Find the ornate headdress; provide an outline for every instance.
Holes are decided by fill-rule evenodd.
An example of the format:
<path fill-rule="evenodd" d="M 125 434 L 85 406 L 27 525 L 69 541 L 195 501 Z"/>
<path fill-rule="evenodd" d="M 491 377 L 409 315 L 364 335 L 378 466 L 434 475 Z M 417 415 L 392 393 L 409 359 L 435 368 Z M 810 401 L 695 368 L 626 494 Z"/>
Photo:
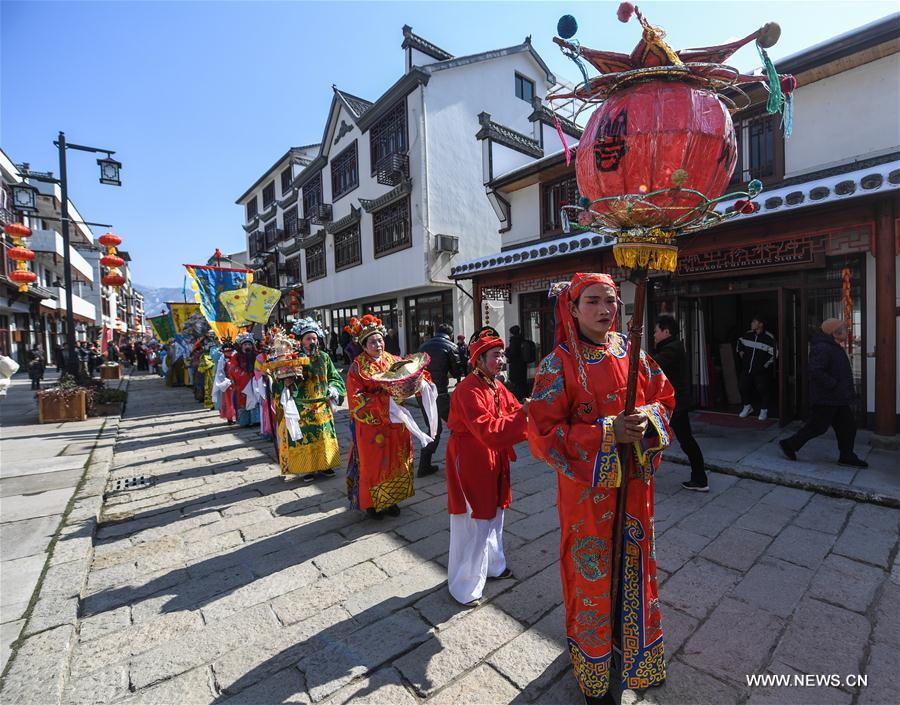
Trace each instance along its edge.
<path fill-rule="evenodd" d="M 221 341 L 221 349 L 225 350 L 226 349 L 234 349 L 234 342 L 230 336 L 225 336 Z"/>
<path fill-rule="evenodd" d="M 324 341 L 325 335 L 318 321 L 310 317 L 302 318 L 295 322 L 292 329 L 292 333 L 300 340 L 307 333 L 311 332 L 316 333 L 320 342 Z"/>
<path fill-rule="evenodd" d="M 255 347 L 256 343 L 255 339 L 250 332 L 242 332 L 236 337 L 235 342 L 235 347 L 241 347 L 245 343 L 250 343 Z"/>
<path fill-rule="evenodd" d="M 343 328 L 362 346 L 364 342 L 367 338 L 376 333 L 386 337 L 387 332 L 382 323 L 382 320 L 372 314 L 364 314 L 360 320 L 355 317 L 351 318 L 349 324 Z"/>
<path fill-rule="evenodd" d="M 471 367 L 476 368 L 479 357 L 491 349 L 498 347 L 503 348 L 504 342 L 497 330 L 490 326 L 483 326 L 471 336 L 468 347 Z"/>

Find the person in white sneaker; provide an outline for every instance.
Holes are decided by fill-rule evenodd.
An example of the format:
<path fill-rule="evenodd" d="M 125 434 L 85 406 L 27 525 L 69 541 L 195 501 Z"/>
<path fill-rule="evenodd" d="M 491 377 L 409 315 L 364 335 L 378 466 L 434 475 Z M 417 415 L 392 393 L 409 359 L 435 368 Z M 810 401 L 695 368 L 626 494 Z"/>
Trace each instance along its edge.
<path fill-rule="evenodd" d="M 739 383 L 743 408 L 739 414 L 740 418 L 747 418 L 753 411 L 752 399 L 754 392 L 758 395 L 760 403 L 759 421 L 768 420 L 768 411 L 772 381 L 778 354 L 778 349 L 774 336 L 765 329 L 765 320 L 761 314 L 755 314 L 751 322 L 751 329 L 741 336 L 737 343 L 737 352 L 741 359 L 741 371 Z"/>

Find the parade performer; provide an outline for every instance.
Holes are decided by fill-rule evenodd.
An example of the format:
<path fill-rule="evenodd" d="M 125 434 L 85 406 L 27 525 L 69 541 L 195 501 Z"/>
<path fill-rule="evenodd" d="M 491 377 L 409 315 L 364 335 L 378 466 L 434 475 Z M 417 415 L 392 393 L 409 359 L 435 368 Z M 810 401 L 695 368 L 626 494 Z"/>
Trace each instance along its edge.
<path fill-rule="evenodd" d="M 587 702 L 609 702 L 613 632 L 620 634 L 623 647 L 620 676 L 624 688 L 644 688 L 662 683 L 666 673 L 656 570 L 653 518 L 653 474 L 669 441 L 668 419 L 674 408 L 674 390 L 654 361 L 641 350 L 639 359 L 636 414 L 623 415 L 628 372 L 628 340 L 614 330 L 619 304 L 617 286 L 607 274 L 578 274 L 566 285 L 557 285 L 552 291 L 556 296 L 556 347 L 539 365 L 528 410 L 528 441 L 533 454 L 557 470 L 558 502 L 561 530 L 561 570 L 569 651 L 576 677 Z M 615 610 L 610 597 L 616 500 L 624 471 L 627 485 L 620 589 Z"/>
<path fill-rule="evenodd" d="M 504 343 L 493 328 L 486 327 L 473 336 L 469 346 L 472 372 L 457 386 L 451 399 L 448 426 L 451 433 L 446 455 L 448 502 L 451 535 L 448 568 L 448 587 L 453 598 L 469 607 L 479 605 L 486 580 L 513 577 L 506 564 L 502 536 L 504 512 L 511 505 L 510 463 L 517 458 L 512 446 L 526 438 L 526 409 L 497 377 L 505 362 Z"/>
<path fill-rule="evenodd" d="M 203 403 L 205 392 L 205 375 L 199 371 L 200 362 L 204 352 L 205 340 L 205 336 L 196 339 L 193 343 L 190 358 L 190 373 L 194 397 L 199 402 Z"/>
<path fill-rule="evenodd" d="M 269 386 L 270 382 L 266 376 L 267 361 L 269 357 L 273 336 L 279 329 L 274 327 L 271 332 L 264 332 L 262 340 L 258 341 L 256 360 L 254 370 L 254 388 L 260 409 L 259 418 L 259 434 L 264 440 L 271 441 L 273 437 L 273 432 L 272 428 L 275 417 L 275 403 Z"/>
<path fill-rule="evenodd" d="M 214 381 L 214 396 L 218 395 L 216 402 L 220 417 L 226 420 L 228 424 L 233 424 L 236 420 L 236 412 L 234 400 L 234 386 L 232 381 L 226 373 L 226 368 L 234 353 L 234 346 L 230 337 L 225 337 L 222 342 L 220 349 L 220 356 L 217 363 Z"/>
<path fill-rule="evenodd" d="M 210 329 L 203 343 L 202 353 L 198 362 L 197 371 L 203 382 L 203 396 L 202 400 L 206 409 L 211 410 L 215 408 L 212 397 L 215 374 L 215 364 L 211 355 L 212 350 L 217 346 L 218 341 L 215 332 Z"/>
<path fill-rule="evenodd" d="M 238 335 L 235 341 L 236 350 L 226 365 L 226 375 L 232 381 L 234 405 L 237 421 L 242 426 L 249 426 L 258 423 L 259 406 L 257 396 L 253 387 L 256 358 L 256 347 L 254 339 L 250 333 L 245 332 Z"/>
<path fill-rule="evenodd" d="M 294 323 L 292 334 L 298 342 L 298 353 L 309 362 L 302 367 L 302 376 L 290 376 L 274 382 L 272 390 L 276 403 L 277 433 L 281 474 L 285 476 L 302 475 L 304 480 L 311 481 L 315 476 L 334 477 L 334 468 L 341 464 L 340 452 L 334 421 L 333 406 L 338 406 L 344 401 L 345 383 L 329 355 L 320 346 L 325 337 L 317 322 L 308 317 Z"/>
<path fill-rule="evenodd" d="M 402 414 L 411 422 L 408 411 L 399 407 L 377 377 L 389 371 L 398 359 L 384 350 L 386 330 L 379 319 L 369 313 L 359 320 L 352 318 L 347 331 L 363 350 L 351 364 L 347 379 L 347 393 L 350 415 L 351 447 L 347 473 L 348 497 L 353 508 L 363 510 L 372 518 L 379 520 L 386 514 L 396 517 L 400 512 L 398 503 L 414 494 L 412 474 L 413 454 L 409 427 L 403 421 Z M 419 440 L 425 445 L 433 439 L 425 436 Z M 424 367 L 420 372 L 430 382 Z M 423 355 L 426 365 L 428 355 Z"/>

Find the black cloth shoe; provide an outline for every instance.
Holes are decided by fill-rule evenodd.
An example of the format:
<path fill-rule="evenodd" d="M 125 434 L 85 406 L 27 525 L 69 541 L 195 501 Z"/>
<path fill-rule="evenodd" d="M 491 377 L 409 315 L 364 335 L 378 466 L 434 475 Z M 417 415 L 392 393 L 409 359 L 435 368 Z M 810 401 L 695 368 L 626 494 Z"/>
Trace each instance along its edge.
<path fill-rule="evenodd" d="M 439 467 L 435 465 L 431 465 L 427 466 L 420 466 L 417 472 L 417 477 L 424 477 L 438 472 Z"/>
<path fill-rule="evenodd" d="M 335 477 L 336 474 L 334 469 L 330 468 L 323 471 L 317 473 L 320 477 L 329 478 Z"/>
<path fill-rule="evenodd" d="M 796 461 L 797 457 L 796 452 L 788 445 L 786 440 L 780 440 L 778 444 L 782 451 L 785 457 L 792 461 Z"/>
<path fill-rule="evenodd" d="M 862 460 L 858 456 L 855 455 L 847 457 L 838 459 L 838 464 L 843 466 L 847 466 L 861 468 L 868 468 L 869 466 L 867 462 Z"/>
<path fill-rule="evenodd" d="M 682 482 L 681 484 L 682 488 L 692 491 L 701 492 L 709 492 L 709 487 L 707 483 L 702 483 L 691 480 L 692 481 Z"/>
<path fill-rule="evenodd" d="M 399 516 L 400 512 L 399 506 L 395 504 L 391 506 L 384 510 L 384 514 L 393 517 Z"/>
<path fill-rule="evenodd" d="M 499 580 L 512 579 L 515 577 L 511 570 L 507 567 L 500 575 L 496 576 L 488 576 L 486 579 L 490 581 L 495 580 Z"/>
<path fill-rule="evenodd" d="M 608 691 L 601 697 L 593 697 L 582 693 L 586 705 L 615 705 L 615 700 L 610 692 Z"/>
<path fill-rule="evenodd" d="M 367 508 L 366 513 L 367 517 L 375 520 L 379 521 L 383 520 L 383 513 L 377 511 L 372 508 Z"/>
<path fill-rule="evenodd" d="M 302 475 L 302 478 L 304 482 L 309 483 L 313 482 L 315 478 L 315 473 L 307 473 Z"/>

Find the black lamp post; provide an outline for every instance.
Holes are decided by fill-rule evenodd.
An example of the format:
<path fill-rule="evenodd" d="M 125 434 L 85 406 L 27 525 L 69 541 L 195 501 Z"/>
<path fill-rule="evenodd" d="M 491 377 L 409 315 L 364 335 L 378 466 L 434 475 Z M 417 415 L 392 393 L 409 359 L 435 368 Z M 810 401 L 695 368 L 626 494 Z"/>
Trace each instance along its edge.
<path fill-rule="evenodd" d="M 267 267 L 268 257 L 274 255 L 275 281 L 275 288 L 281 291 L 280 282 L 279 264 L 278 261 L 279 249 L 276 247 L 270 250 L 259 251 L 253 263 L 254 268 L 258 271 L 267 271 Z M 276 319 L 280 319 L 281 303 L 280 297 L 275 309 Z M 266 280 L 266 284 L 269 285 L 268 274 Z M 262 258 L 266 255 L 266 259 Z"/>

